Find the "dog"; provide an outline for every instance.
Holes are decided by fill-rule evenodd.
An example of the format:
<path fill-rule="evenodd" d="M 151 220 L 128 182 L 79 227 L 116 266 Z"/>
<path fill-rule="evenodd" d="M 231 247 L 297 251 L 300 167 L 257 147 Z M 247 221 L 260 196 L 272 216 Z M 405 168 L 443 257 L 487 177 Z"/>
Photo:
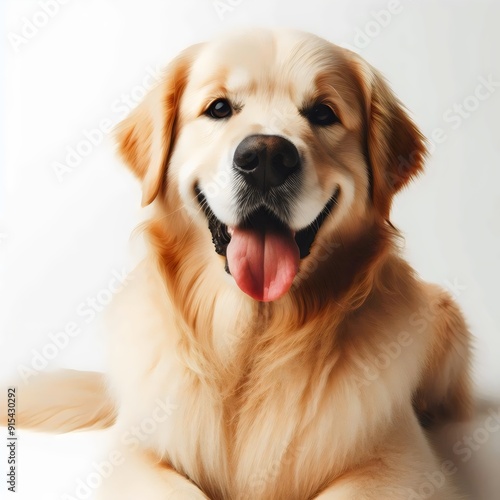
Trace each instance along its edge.
<path fill-rule="evenodd" d="M 394 195 L 423 171 L 426 141 L 382 76 L 357 54 L 310 34 L 291 30 L 242 30 L 190 47 L 171 62 L 162 81 L 120 125 L 116 134 L 119 154 L 142 184 L 142 202 L 154 214 L 143 226 L 149 254 L 133 273 L 133 281 L 115 300 L 110 315 L 110 375 L 72 372 L 51 375 L 29 388 L 20 409 L 19 424 L 53 432 L 113 425 L 121 462 L 101 489 L 101 499 L 138 499 L 286 500 L 417 499 L 425 480 L 441 468 L 427 431 L 445 421 L 467 419 L 471 412 L 470 351 L 471 335 L 458 307 L 443 289 L 423 282 L 400 255 L 399 233 L 389 220 Z M 462 498 L 451 481 L 435 487 L 425 498 L 445 500 Z"/>

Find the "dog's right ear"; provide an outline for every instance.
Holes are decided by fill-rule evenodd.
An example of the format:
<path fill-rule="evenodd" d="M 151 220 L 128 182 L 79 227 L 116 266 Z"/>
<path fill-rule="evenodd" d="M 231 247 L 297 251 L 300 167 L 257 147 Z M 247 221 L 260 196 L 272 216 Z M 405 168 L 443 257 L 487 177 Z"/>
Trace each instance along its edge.
<path fill-rule="evenodd" d="M 125 120 L 118 125 L 116 132 L 119 153 L 133 172 L 142 182 L 142 207 L 150 204 L 156 197 L 162 188 L 171 152 L 175 141 L 178 109 L 182 94 L 186 85 L 190 68 L 193 60 L 200 47 L 199 44 L 186 49 L 169 64 L 164 72 L 162 80 L 129 115 Z"/>

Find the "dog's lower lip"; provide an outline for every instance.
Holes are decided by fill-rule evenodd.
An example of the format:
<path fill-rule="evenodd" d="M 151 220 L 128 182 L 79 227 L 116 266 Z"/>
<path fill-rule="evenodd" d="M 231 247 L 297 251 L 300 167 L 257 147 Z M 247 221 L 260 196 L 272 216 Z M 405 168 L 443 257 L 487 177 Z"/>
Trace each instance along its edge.
<path fill-rule="evenodd" d="M 225 224 L 217 218 L 211 209 L 200 187 L 196 184 L 195 189 L 196 198 L 208 221 L 213 243 L 217 254 L 225 257 L 228 245 L 234 232 L 234 228 Z M 298 231 L 293 231 L 293 235 L 299 249 L 301 259 L 309 255 L 311 246 L 315 238 L 317 233 L 328 215 L 339 198 L 340 190 L 338 185 L 334 193 L 314 221 L 305 228 Z M 228 270 L 227 262 L 226 264 L 226 270 Z"/>
<path fill-rule="evenodd" d="M 228 234 L 232 237 L 235 229 L 233 226 L 227 226 L 227 230 Z M 295 238 L 296 232 L 296 231 L 291 230 L 292 234 Z"/>

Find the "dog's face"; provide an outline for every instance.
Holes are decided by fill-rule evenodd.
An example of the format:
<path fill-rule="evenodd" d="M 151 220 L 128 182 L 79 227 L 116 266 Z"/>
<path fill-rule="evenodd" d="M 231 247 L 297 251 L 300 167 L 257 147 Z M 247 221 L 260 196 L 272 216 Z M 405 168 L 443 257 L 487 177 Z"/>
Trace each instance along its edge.
<path fill-rule="evenodd" d="M 118 135 L 122 154 L 143 182 L 143 203 L 148 204 L 160 194 L 160 199 L 175 195 L 199 229 L 211 232 L 215 251 L 227 259 L 219 265 L 232 275 L 241 290 L 257 300 L 272 301 L 287 293 L 306 259 L 315 258 L 313 250 L 347 227 L 353 230 L 370 221 L 387 219 L 393 194 L 420 170 L 424 149 L 420 135 L 380 76 L 358 56 L 312 35 L 299 32 L 257 30 L 223 37 L 213 42 L 192 47 L 178 57 L 168 70 L 165 80 L 123 124 Z"/>

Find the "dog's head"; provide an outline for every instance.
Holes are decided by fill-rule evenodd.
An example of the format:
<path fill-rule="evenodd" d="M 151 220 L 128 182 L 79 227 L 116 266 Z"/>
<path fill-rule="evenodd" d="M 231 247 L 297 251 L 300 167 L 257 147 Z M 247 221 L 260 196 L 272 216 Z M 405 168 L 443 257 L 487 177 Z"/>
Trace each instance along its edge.
<path fill-rule="evenodd" d="M 216 252 L 225 258 L 218 265 L 232 276 L 241 290 L 257 300 L 273 301 L 287 292 L 307 260 L 315 258 L 315 248 L 333 239 L 335 231 L 341 238 L 345 228 L 355 231 L 369 221 L 387 219 L 394 194 L 421 170 L 425 151 L 422 137 L 380 75 L 358 56 L 315 36 L 299 32 L 255 30 L 223 37 L 213 42 L 190 47 L 172 62 L 163 81 L 121 125 L 118 134 L 120 152 L 143 184 L 143 205 L 156 201 L 164 204 L 171 196 L 179 200 L 179 210 L 187 211 L 198 231 L 210 231 Z"/>

